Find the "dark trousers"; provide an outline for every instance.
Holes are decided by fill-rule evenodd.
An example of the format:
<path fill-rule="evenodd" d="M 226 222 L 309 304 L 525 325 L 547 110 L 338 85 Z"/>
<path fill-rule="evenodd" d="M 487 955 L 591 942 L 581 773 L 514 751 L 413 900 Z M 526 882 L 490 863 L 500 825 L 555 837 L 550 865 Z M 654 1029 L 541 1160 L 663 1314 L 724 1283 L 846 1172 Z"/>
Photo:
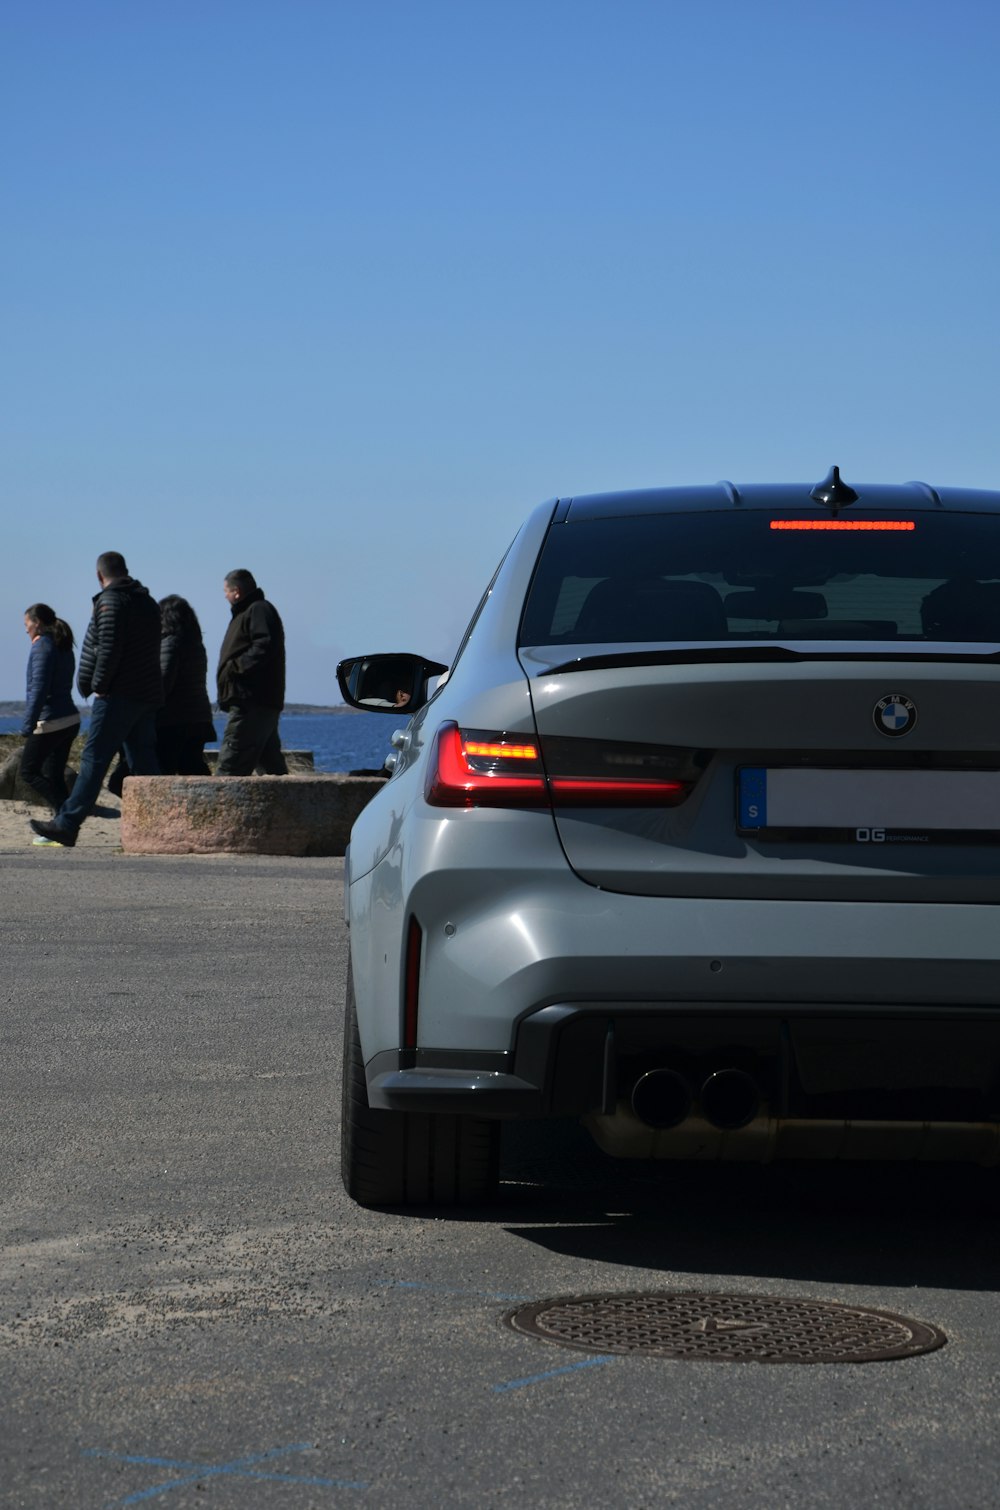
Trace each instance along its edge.
<path fill-rule="evenodd" d="M 281 749 L 278 728 L 280 711 L 251 705 L 231 707 L 215 771 L 217 776 L 241 776 L 255 773 L 277 775 L 289 774 Z"/>
<path fill-rule="evenodd" d="M 55 816 L 57 824 L 75 835 L 97 800 L 106 772 L 119 749 L 123 747 L 131 775 L 160 775 L 156 749 L 156 706 L 113 695 L 95 698 L 79 772 L 71 794 Z"/>
<path fill-rule="evenodd" d="M 157 750 L 162 774 L 197 775 L 209 775 L 210 771 L 203 754 L 206 737 L 203 722 L 196 725 L 180 724 L 157 727 Z"/>
<path fill-rule="evenodd" d="M 80 727 L 78 723 L 67 728 L 47 733 L 29 735 L 21 754 L 20 774 L 23 781 L 57 812 L 69 796 L 64 774 L 70 749 Z"/>

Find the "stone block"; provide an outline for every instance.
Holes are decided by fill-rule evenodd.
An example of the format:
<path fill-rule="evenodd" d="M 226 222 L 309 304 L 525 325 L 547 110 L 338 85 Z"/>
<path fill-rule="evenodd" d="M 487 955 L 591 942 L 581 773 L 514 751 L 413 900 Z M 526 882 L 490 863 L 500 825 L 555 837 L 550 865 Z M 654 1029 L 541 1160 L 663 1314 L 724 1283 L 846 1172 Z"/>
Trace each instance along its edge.
<path fill-rule="evenodd" d="M 250 854 L 324 856 L 344 854 L 354 820 L 373 795 L 385 785 L 381 779 L 337 774 L 214 778 L 198 776 L 130 777 L 124 785 L 121 814 L 121 843 L 127 853 L 162 854 Z"/>

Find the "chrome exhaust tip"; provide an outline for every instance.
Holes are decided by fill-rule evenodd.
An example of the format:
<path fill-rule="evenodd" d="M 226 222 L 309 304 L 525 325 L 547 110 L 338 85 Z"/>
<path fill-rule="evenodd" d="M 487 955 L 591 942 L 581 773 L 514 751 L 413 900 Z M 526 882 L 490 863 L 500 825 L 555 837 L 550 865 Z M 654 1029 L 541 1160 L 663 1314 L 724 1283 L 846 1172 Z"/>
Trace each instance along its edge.
<path fill-rule="evenodd" d="M 713 1072 L 705 1081 L 700 1091 L 700 1105 L 703 1116 L 711 1125 L 721 1130 L 733 1131 L 747 1126 L 758 1114 L 761 1099 L 759 1087 L 753 1078 L 741 1069 L 730 1067 Z"/>
<path fill-rule="evenodd" d="M 631 1104 L 636 1117 L 648 1127 L 660 1130 L 676 1127 L 689 1116 L 692 1106 L 692 1093 L 688 1082 L 678 1072 L 665 1068 L 657 1068 L 644 1073 L 636 1082 L 632 1090 Z"/>

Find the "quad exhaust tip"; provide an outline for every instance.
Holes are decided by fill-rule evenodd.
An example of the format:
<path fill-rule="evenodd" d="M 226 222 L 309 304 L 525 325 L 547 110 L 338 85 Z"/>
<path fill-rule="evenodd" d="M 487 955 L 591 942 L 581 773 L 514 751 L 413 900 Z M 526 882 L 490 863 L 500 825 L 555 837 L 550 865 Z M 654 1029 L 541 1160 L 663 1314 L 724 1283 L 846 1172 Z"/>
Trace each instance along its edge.
<path fill-rule="evenodd" d="M 710 1074 L 701 1086 L 699 1096 L 700 1110 L 706 1121 L 720 1130 L 735 1131 L 748 1125 L 758 1114 L 761 1101 L 760 1090 L 752 1076 L 737 1067 L 724 1067 Z M 694 1095 L 688 1080 L 675 1070 L 663 1067 L 648 1071 L 639 1077 L 632 1090 L 631 1105 L 636 1117 L 647 1126 L 656 1130 L 668 1130 L 681 1124 L 692 1114 Z"/>
<path fill-rule="evenodd" d="M 631 1102 L 634 1113 L 645 1125 L 658 1130 L 666 1130 L 677 1126 L 687 1119 L 692 1109 L 693 1099 L 691 1088 L 683 1076 L 669 1068 L 658 1068 L 641 1075 L 633 1087 Z"/>
<path fill-rule="evenodd" d="M 734 1131 L 746 1126 L 757 1116 L 760 1106 L 760 1091 L 752 1077 L 743 1070 L 734 1067 L 721 1069 L 708 1076 L 701 1089 L 700 1101 L 703 1115 L 710 1124 L 722 1130 Z"/>

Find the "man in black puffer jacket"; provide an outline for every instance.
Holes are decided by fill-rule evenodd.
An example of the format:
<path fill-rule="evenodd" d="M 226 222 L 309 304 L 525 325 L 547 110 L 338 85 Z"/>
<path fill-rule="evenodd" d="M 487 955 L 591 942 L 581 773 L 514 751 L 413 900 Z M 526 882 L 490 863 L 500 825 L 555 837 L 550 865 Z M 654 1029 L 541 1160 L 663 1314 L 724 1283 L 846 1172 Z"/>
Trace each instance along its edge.
<path fill-rule="evenodd" d="M 164 700 L 160 667 L 160 610 L 146 588 L 130 577 L 122 554 L 108 551 L 97 559 L 97 574 L 102 590 L 93 598 L 93 612 L 81 652 L 77 684 L 83 698 L 94 696 L 87 739 L 74 788 L 52 821 L 29 820 L 40 840 L 72 848 L 81 826 L 96 801 L 109 766 L 119 748 L 124 747 L 130 772 L 137 775 L 160 775 L 156 749 L 156 710 Z"/>
<path fill-rule="evenodd" d="M 247 775 L 253 773 L 280 775 L 288 773 L 278 734 L 279 717 L 284 704 L 285 678 L 285 646 L 283 625 L 277 610 L 267 601 L 250 571 L 239 569 L 226 574 L 223 590 L 231 609 L 232 619 L 221 646 L 217 677 L 219 707 L 229 715 L 216 769 L 217 776 Z"/>

